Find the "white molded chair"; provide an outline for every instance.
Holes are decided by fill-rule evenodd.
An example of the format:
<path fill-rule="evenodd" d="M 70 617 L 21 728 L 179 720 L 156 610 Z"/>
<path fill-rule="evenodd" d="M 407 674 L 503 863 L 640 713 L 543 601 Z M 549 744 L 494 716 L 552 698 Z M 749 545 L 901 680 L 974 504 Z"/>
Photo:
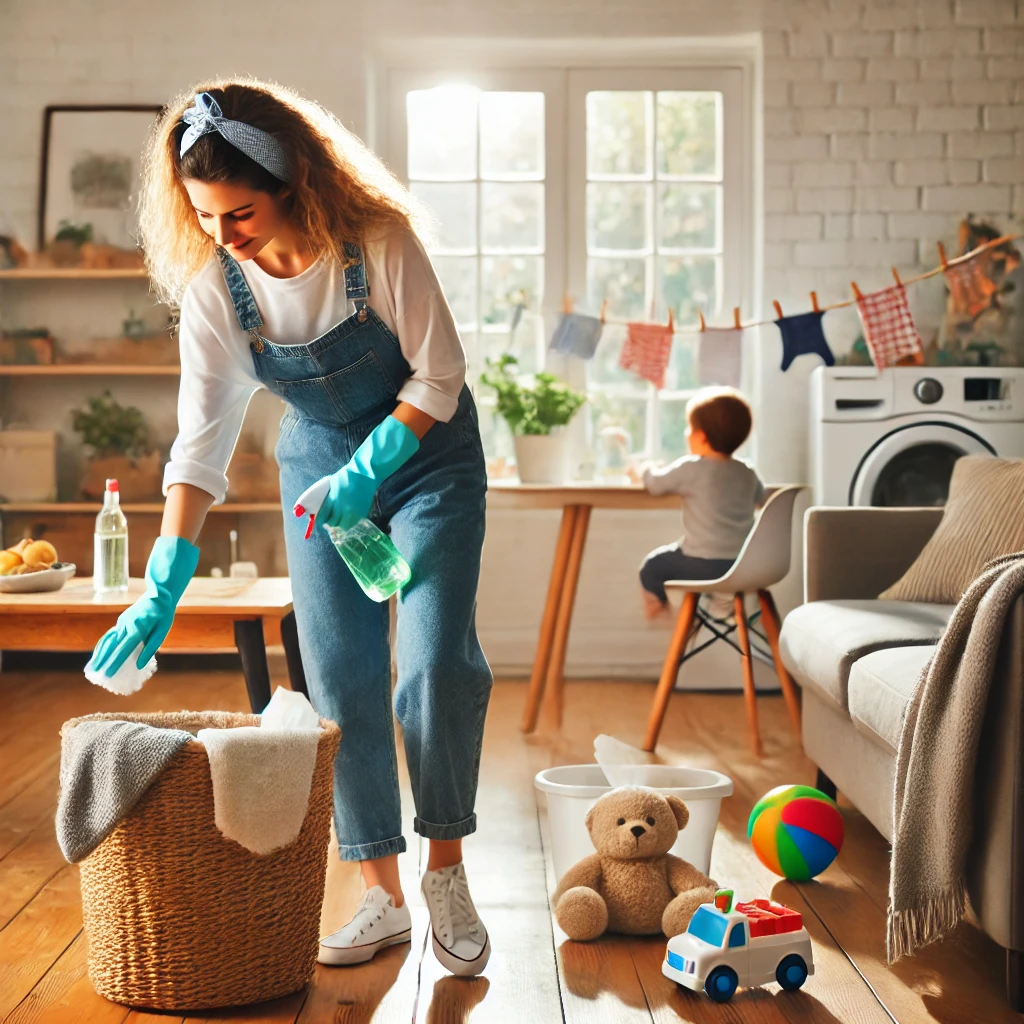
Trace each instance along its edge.
<path fill-rule="evenodd" d="M 682 580 L 666 582 L 666 589 L 683 591 L 684 595 L 650 714 L 643 749 L 652 752 L 656 745 L 671 694 L 682 662 L 718 640 L 725 640 L 741 654 L 746 710 L 754 753 L 760 756 L 763 752 L 758 725 L 750 636 L 754 621 L 761 618 L 796 737 L 800 740 L 800 706 L 795 686 L 781 660 L 778 643 L 780 623 L 774 600 L 768 588 L 783 579 L 790 572 L 792 520 L 796 497 L 805 487 L 796 485 L 776 488 L 763 507 L 734 564 L 724 576 L 714 580 Z M 734 625 L 713 617 L 698 607 L 699 596 L 705 593 L 733 593 Z M 712 638 L 693 651 L 684 654 L 695 618 L 712 632 Z M 743 598 L 750 592 L 757 592 L 760 610 L 748 619 Z M 733 631 L 737 632 L 738 644 L 730 637 Z"/>

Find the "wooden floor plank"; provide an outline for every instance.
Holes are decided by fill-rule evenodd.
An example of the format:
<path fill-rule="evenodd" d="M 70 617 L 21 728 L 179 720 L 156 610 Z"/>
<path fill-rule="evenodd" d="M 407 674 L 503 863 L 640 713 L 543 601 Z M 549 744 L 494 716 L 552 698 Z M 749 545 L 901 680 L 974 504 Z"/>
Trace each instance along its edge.
<path fill-rule="evenodd" d="M 67 863 L 57 843 L 52 821 L 46 820 L 21 843 L 0 860 L 0 932 Z"/>

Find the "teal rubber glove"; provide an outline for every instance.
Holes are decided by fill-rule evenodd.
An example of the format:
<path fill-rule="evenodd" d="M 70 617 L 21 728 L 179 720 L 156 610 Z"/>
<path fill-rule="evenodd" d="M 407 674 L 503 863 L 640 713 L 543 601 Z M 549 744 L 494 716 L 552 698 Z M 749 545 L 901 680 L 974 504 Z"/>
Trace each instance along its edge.
<path fill-rule="evenodd" d="M 391 415 L 380 423 L 360 446 L 346 465 L 331 476 L 323 478 L 314 487 L 328 485 L 327 494 L 316 514 L 316 521 L 325 526 L 334 526 L 347 531 L 360 520 L 368 517 L 376 490 L 381 483 L 401 467 L 418 451 L 420 444 L 415 434 L 403 423 Z M 302 506 L 296 505 L 296 514 L 304 514 L 297 510 Z"/>
<path fill-rule="evenodd" d="M 147 565 L 145 576 L 147 582 L 146 593 L 120 615 L 115 626 L 102 636 L 95 649 L 89 666 L 111 678 L 141 642 L 143 649 L 135 665 L 141 670 L 155 654 L 170 630 L 176 607 L 197 567 L 200 549 L 181 537 L 161 536 L 156 540 Z"/>

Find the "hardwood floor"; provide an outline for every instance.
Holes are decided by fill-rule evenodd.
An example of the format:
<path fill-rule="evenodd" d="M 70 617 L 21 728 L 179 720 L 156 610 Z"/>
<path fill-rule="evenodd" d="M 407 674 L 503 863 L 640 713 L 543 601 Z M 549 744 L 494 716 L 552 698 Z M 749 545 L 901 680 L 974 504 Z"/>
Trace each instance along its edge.
<path fill-rule="evenodd" d="M 780 880 L 757 862 L 746 840 L 746 818 L 755 800 L 774 784 L 814 781 L 814 768 L 795 746 L 781 697 L 758 700 L 766 754 L 758 760 L 749 751 L 741 695 L 673 694 L 658 749 L 663 760 L 723 769 L 735 779 L 736 794 L 724 802 L 711 866 L 713 877 L 747 895 L 768 894 L 800 910 L 813 940 L 816 972 L 799 993 L 783 993 L 776 986 L 740 991 L 726 1007 L 679 989 L 659 973 L 665 940 L 609 938 L 588 945 L 568 942 L 553 922 L 547 901 L 556 881 L 545 850 L 547 822 L 534 801 L 533 774 L 550 765 L 592 761 L 592 737 L 606 731 L 639 746 L 654 687 L 620 682 L 567 684 L 564 728 L 556 733 L 542 717 L 539 733 L 526 738 L 518 731 L 527 689 L 524 683 L 496 684 L 485 739 L 478 805 L 479 831 L 465 843 L 466 865 L 477 904 L 492 936 L 493 955 L 485 976 L 468 981 L 445 974 L 426 942 L 428 919 L 417 888 L 424 855 L 412 830 L 412 800 L 403 793 L 409 852 L 403 859 L 403 883 L 414 917 L 414 943 L 385 951 L 367 966 L 343 969 L 320 968 L 308 990 L 274 1002 L 204 1015 L 153 1014 L 112 1004 L 94 994 L 87 977 L 77 869 L 63 862 L 54 834 L 60 723 L 74 715 L 110 709 L 247 708 L 245 687 L 238 673 L 163 673 L 132 699 L 104 694 L 73 673 L 0 673 L 0 1020 L 15 1024 L 144 1024 L 233 1020 L 253 1024 L 303 1022 L 436 1024 L 546 1022 L 601 1024 L 757 1022 L 761 1024 L 891 1023 L 992 1024 L 1020 1020 L 1004 1003 L 1002 950 L 968 925 L 947 941 L 889 969 L 884 964 L 884 934 L 888 856 L 887 844 L 857 812 L 845 806 L 847 840 L 838 861 L 815 882 L 797 885 Z M 359 892 L 356 870 L 331 856 L 321 928 L 332 931 L 348 918 Z M 274 683 L 285 683 L 284 664 L 275 667 Z"/>

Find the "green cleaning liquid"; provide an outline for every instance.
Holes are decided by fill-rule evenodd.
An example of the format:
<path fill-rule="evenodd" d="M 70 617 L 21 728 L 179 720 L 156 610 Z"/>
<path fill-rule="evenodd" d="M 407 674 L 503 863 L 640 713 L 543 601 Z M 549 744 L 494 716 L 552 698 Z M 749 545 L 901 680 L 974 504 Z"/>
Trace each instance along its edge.
<path fill-rule="evenodd" d="M 375 602 L 385 602 L 411 579 L 410 567 L 388 536 L 367 519 L 362 519 L 347 531 L 329 525 L 325 527 L 332 542 L 364 592 Z"/>

